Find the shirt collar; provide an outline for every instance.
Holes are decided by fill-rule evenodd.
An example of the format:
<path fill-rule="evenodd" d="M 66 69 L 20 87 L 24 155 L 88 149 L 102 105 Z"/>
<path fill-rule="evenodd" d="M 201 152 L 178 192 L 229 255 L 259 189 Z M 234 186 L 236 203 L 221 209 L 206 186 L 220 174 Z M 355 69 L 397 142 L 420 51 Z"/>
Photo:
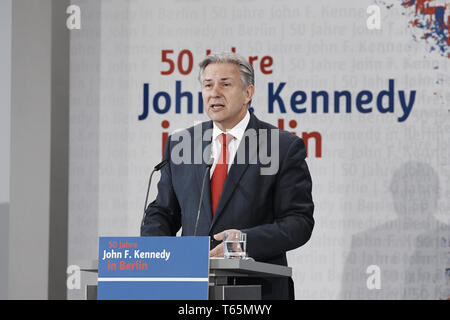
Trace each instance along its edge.
<path fill-rule="evenodd" d="M 242 120 L 231 129 L 230 129 L 226 132 L 222 131 L 213 121 L 213 132 L 212 136 L 213 142 L 220 134 L 225 133 L 231 134 L 233 137 L 239 141 L 241 140 L 243 136 L 249 122 L 250 118 L 250 114 L 248 110 L 247 110 L 246 114 Z"/>

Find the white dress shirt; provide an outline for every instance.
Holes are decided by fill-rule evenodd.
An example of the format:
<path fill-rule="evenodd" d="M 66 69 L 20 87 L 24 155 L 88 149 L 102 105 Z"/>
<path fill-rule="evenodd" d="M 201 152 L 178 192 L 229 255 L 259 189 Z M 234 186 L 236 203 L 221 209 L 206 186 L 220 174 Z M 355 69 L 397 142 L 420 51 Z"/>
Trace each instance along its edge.
<path fill-rule="evenodd" d="M 228 134 L 232 134 L 233 138 L 228 144 L 228 172 L 236 154 L 238 148 L 248 124 L 250 119 L 250 115 L 248 109 L 245 116 L 237 125 L 225 132 L 220 129 L 214 122 L 213 124 L 212 143 L 211 150 L 212 156 L 214 159 L 213 165 L 210 172 L 210 177 L 212 177 L 215 168 L 220 156 L 222 147 L 220 141 L 218 137 L 223 133 Z"/>

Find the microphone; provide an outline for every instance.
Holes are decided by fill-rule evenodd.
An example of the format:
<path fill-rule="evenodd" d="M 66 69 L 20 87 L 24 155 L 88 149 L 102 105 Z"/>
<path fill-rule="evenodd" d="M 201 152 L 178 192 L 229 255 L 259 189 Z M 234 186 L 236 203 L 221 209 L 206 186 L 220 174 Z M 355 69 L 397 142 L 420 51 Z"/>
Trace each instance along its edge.
<path fill-rule="evenodd" d="M 166 159 L 163 160 L 163 161 L 156 165 L 151 173 L 148 184 L 148 187 L 145 202 L 144 211 L 141 223 L 141 226 L 143 226 L 146 215 L 146 211 L 147 207 L 148 197 L 152 179 L 154 172 L 161 170 L 169 161 Z"/>
<path fill-rule="evenodd" d="M 202 201 L 204 192 L 204 189 L 206 178 L 209 173 L 214 161 L 214 158 L 212 157 L 211 156 L 206 164 L 206 168 L 203 179 L 202 185 L 201 192 L 198 209 L 195 227 L 194 234 L 195 237 L 197 233 L 198 224 L 201 210 Z"/>

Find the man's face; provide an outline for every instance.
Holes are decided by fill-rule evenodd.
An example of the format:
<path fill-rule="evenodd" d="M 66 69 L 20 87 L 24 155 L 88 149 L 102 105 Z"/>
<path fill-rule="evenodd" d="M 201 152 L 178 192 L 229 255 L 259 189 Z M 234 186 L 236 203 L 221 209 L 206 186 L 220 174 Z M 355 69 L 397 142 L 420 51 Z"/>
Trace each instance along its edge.
<path fill-rule="evenodd" d="M 247 111 L 247 105 L 253 96 L 254 86 L 251 85 L 244 89 L 239 70 L 235 64 L 229 63 L 219 63 L 217 64 L 210 64 L 203 70 L 202 87 L 202 93 L 204 106 L 210 119 L 214 121 L 219 128 L 224 131 L 232 128 L 243 119 Z"/>

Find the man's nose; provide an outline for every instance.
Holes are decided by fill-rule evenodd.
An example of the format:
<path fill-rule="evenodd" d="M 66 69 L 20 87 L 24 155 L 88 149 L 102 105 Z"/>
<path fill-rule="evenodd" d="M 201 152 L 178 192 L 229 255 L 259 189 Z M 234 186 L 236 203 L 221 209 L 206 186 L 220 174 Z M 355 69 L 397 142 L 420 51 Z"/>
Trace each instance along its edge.
<path fill-rule="evenodd" d="M 216 84 L 214 84 L 211 90 L 211 95 L 215 97 L 220 96 L 221 94 L 219 86 Z"/>

